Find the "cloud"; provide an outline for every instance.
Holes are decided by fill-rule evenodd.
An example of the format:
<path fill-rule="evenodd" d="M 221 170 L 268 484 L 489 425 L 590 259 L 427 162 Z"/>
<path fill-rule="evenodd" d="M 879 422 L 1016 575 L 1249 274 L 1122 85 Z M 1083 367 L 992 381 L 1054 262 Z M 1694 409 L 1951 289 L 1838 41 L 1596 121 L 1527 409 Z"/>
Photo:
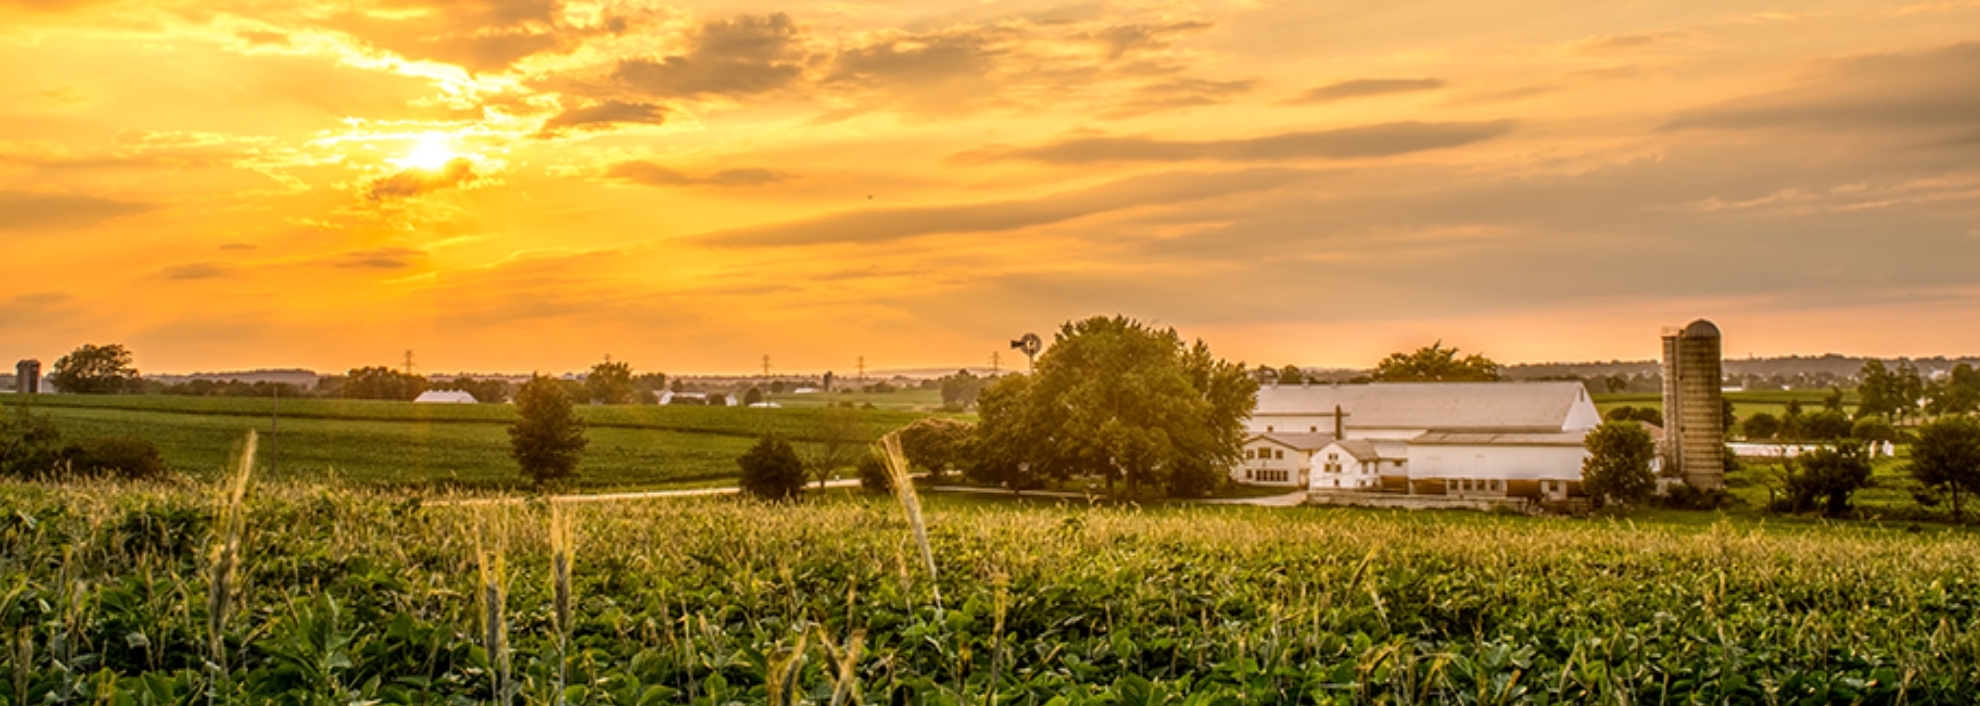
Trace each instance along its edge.
<path fill-rule="evenodd" d="M 1791 88 L 1682 113 L 1663 126 L 1668 130 L 1708 129 L 1725 130 L 1751 130 L 1790 127 L 1823 130 L 1869 130 L 1912 136 L 1921 131 L 1980 131 L 1980 43 L 1964 43 L 1932 51 L 1912 54 L 1884 54 L 1833 61 Z"/>
<path fill-rule="evenodd" d="M 717 247 L 767 247 L 840 243 L 876 243 L 936 234 L 1005 232 L 1071 220 L 1097 214 L 1144 206 L 1183 203 L 1277 188 L 1298 180 L 1303 174 L 1294 170 L 1258 169 L 1223 173 L 1182 172 L 1133 177 L 1095 187 L 1029 199 L 958 205 L 876 209 L 837 213 L 797 221 L 719 231 L 691 237 L 688 242 Z"/>
<path fill-rule="evenodd" d="M 367 250 L 345 252 L 325 258 L 319 261 L 337 268 L 348 269 L 400 269 L 413 266 L 415 260 L 424 258 L 428 253 L 418 249 L 399 247 L 386 247 Z"/>
<path fill-rule="evenodd" d="M 158 208 L 154 204 L 123 201 L 83 195 L 42 193 L 12 190 L 0 190 L 0 231 L 54 231 L 87 228 L 115 218 L 143 213 Z"/>
<path fill-rule="evenodd" d="M 260 247 L 254 244 L 242 242 L 231 242 L 220 245 L 219 249 L 225 251 L 239 251 L 254 250 Z"/>
<path fill-rule="evenodd" d="M 1511 132 L 1516 122 L 1509 120 L 1482 122 L 1458 122 L 1438 123 L 1402 122 L 1324 131 L 1291 133 L 1248 139 L 1197 141 L 1173 141 L 1142 137 L 1106 138 L 1077 138 L 1035 147 L 996 152 L 978 151 L 957 156 L 964 161 L 1016 159 L 1055 164 L 1083 164 L 1103 162 L 1180 161 L 1278 162 L 1318 159 L 1348 159 L 1389 156 L 1466 145 L 1491 139 Z"/>
<path fill-rule="evenodd" d="M 1437 78 L 1415 79 L 1358 79 L 1345 81 L 1311 89 L 1289 102 L 1314 104 L 1327 103 L 1349 99 L 1401 93 L 1429 91 L 1443 88 L 1448 84 L 1445 80 Z"/>
<path fill-rule="evenodd" d="M 610 75 L 618 84 L 645 95 L 676 98 L 708 96 L 741 96 L 762 94 L 790 85 L 802 76 L 797 49 L 798 28 L 788 15 L 780 13 L 766 16 L 741 15 L 731 20 L 707 21 L 690 39 L 689 52 L 655 59 L 641 58 L 621 61 Z"/>
<path fill-rule="evenodd" d="M 1106 58 L 1110 61 L 1118 60 L 1135 51 L 1166 48 L 1169 44 L 1165 37 L 1172 35 L 1206 30 L 1214 26 L 1209 22 L 1190 21 L 1162 24 L 1132 24 L 1111 26 L 1085 35 L 1088 39 L 1100 43 L 1106 50 Z"/>
<path fill-rule="evenodd" d="M 160 272 L 168 279 L 175 280 L 198 280 L 218 278 L 231 274 L 234 268 L 221 263 L 203 262 L 176 265 L 166 268 Z"/>
<path fill-rule="evenodd" d="M 655 186 L 711 186 L 732 187 L 759 186 L 785 181 L 790 175 L 772 170 L 757 168 L 727 169 L 703 176 L 692 176 L 646 161 L 630 161 L 613 164 L 606 172 L 606 176 L 634 183 Z"/>
<path fill-rule="evenodd" d="M 1169 110 L 1226 103 L 1231 99 L 1250 91 L 1258 84 L 1255 80 L 1217 81 L 1184 77 L 1142 86 L 1136 89 L 1127 100 L 1102 114 L 1105 118 L 1122 118 Z"/>
<path fill-rule="evenodd" d="M 1652 32 L 1612 35 L 1594 37 L 1574 42 L 1570 48 L 1574 53 L 1586 55 L 1606 55 L 1637 50 L 1681 40 L 1687 36 L 1683 32 Z"/>
<path fill-rule="evenodd" d="M 658 125 L 664 123 L 665 115 L 661 106 L 646 103 L 615 101 L 606 101 L 592 106 L 566 110 L 545 121 L 539 132 L 539 136 L 546 136 L 569 129 L 586 130 L 604 130 L 615 124 L 629 123 Z"/>
<path fill-rule="evenodd" d="M 407 58 L 451 63 L 475 72 L 505 71 L 520 60 L 541 53 L 573 49 L 584 35 L 608 31 L 609 27 L 573 27 L 564 21 L 563 3 L 558 0 L 435 0 L 427 3 L 414 0 L 387 0 L 379 11 L 353 9 L 328 17 L 322 24 Z"/>
<path fill-rule="evenodd" d="M 473 163 L 465 158 L 455 158 L 438 170 L 410 169 L 369 182 L 365 188 L 366 197 L 374 202 L 392 199 L 403 199 L 472 183 L 479 178 L 473 171 Z"/>

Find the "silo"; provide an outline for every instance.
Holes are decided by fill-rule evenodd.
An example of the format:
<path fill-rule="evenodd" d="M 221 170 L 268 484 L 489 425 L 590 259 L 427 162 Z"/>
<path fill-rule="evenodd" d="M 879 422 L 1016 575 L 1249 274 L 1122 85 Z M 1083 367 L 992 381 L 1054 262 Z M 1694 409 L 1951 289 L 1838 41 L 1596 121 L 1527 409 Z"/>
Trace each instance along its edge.
<path fill-rule="evenodd" d="M 41 364 L 36 358 L 18 361 L 16 371 L 16 392 L 22 394 L 37 394 L 39 391 L 41 375 Z"/>
<path fill-rule="evenodd" d="M 1667 470 L 1681 475 L 1687 484 L 1702 490 L 1724 488 L 1724 426 L 1722 387 L 1722 345 L 1720 332 L 1712 322 L 1700 319 L 1679 330 L 1666 330 L 1663 337 L 1663 397 L 1665 428 L 1664 460 Z"/>

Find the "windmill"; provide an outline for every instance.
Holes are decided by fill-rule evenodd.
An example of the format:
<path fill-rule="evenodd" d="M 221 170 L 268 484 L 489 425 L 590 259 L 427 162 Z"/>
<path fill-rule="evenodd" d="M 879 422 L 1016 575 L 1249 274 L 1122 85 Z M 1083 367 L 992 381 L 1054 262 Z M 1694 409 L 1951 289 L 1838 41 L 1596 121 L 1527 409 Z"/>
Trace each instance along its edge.
<path fill-rule="evenodd" d="M 1019 339 L 1011 341 L 1010 348 L 1021 351 L 1027 356 L 1031 371 L 1035 373 L 1035 357 L 1042 349 L 1042 340 L 1034 333 L 1026 333 Z"/>

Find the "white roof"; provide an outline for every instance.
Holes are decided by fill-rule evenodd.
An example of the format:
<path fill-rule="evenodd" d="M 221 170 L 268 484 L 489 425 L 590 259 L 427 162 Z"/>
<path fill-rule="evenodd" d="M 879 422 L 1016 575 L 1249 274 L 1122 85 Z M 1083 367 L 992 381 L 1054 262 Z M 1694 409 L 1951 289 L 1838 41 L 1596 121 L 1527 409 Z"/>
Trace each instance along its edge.
<path fill-rule="evenodd" d="M 1561 431 L 1570 420 L 1570 414 L 1578 404 L 1589 404 L 1583 384 L 1571 381 L 1541 382 L 1409 383 L 1378 383 L 1362 385 L 1285 385 L 1261 387 L 1253 417 L 1332 415 L 1337 404 L 1346 415 L 1345 428 L 1386 428 L 1450 430 Z"/>
<path fill-rule="evenodd" d="M 1407 459 L 1408 442 L 1393 440 L 1347 439 L 1331 445 L 1359 460 Z"/>
<path fill-rule="evenodd" d="M 1305 451 L 1312 451 L 1322 448 L 1334 440 L 1333 434 L 1324 433 L 1308 433 L 1266 432 L 1250 434 L 1247 438 L 1246 443 L 1258 440 L 1263 440 L 1296 450 Z"/>
<path fill-rule="evenodd" d="M 418 403 L 458 403 L 473 404 L 479 402 L 469 392 L 455 390 L 430 390 L 420 394 L 413 402 Z"/>
<path fill-rule="evenodd" d="M 1585 444 L 1586 431 L 1537 433 L 1473 433 L 1429 432 L 1411 439 L 1410 443 L 1418 445 L 1449 445 L 1472 446 L 1488 445 L 1509 446 L 1564 446 L 1581 447 Z"/>

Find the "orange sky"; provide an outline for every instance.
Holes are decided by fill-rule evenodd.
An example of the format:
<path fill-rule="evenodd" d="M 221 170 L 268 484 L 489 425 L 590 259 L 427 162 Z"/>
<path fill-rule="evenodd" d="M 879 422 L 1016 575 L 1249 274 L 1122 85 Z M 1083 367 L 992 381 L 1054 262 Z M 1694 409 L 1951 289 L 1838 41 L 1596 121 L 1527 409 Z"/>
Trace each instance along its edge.
<path fill-rule="evenodd" d="M 1726 330 L 1728 355 L 1839 352 L 1893 356 L 1980 351 L 1980 2 L 1163 2 L 729 2 L 490 0 L 134 2 L 0 0 L 0 357 L 54 359 L 82 342 L 125 342 L 147 373 L 298 365 L 328 371 L 397 361 L 411 348 L 426 370 L 579 370 L 609 354 L 644 371 L 750 371 L 766 353 L 780 371 L 982 365 L 1016 335 L 1087 315 L 1121 313 L 1175 327 L 1249 363 L 1368 366 L 1387 352 L 1441 340 L 1506 362 L 1655 357 L 1659 328 L 1706 315 Z"/>

